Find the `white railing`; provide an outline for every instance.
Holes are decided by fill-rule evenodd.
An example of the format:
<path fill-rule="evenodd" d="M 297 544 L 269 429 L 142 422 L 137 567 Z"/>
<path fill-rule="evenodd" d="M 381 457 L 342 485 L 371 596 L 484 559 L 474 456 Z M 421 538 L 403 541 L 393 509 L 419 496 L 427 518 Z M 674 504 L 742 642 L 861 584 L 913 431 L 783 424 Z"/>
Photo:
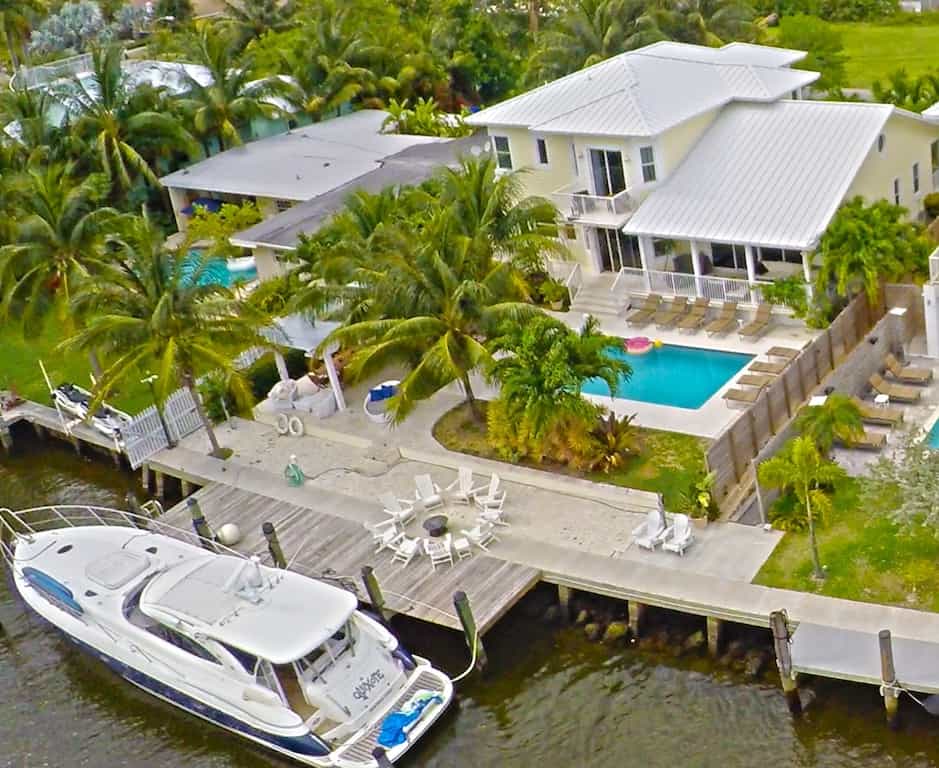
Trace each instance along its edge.
<path fill-rule="evenodd" d="M 583 271 L 581 265 L 577 262 L 572 261 L 550 260 L 546 264 L 547 271 L 553 279 L 561 283 L 567 287 L 569 292 L 571 301 L 573 301 L 583 285 Z"/>
<path fill-rule="evenodd" d="M 939 246 L 929 257 L 929 272 L 930 282 L 939 282 Z"/>
<path fill-rule="evenodd" d="M 90 71 L 92 67 L 92 56 L 89 52 L 63 59 L 47 64 L 30 67 L 20 67 L 14 74 L 9 83 L 11 88 L 18 88 L 25 87 L 30 89 L 66 78 Z"/>
<path fill-rule="evenodd" d="M 703 297 L 713 301 L 732 301 L 742 304 L 757 304 L 762 302 L 760 285 L 769 284 L 762 280 L 753 286 L 744 280 L 709 276 L 696 277 L 692 274 L 624 267 L 620 271 L 611 288 L 611 292 L 642 293 L 660 293 L 691 298 Z"/>
<path fill-rule="evenodd" d="M 555 204 L 559 210 L 568 220 L 592 223 L 607 224 L 622 223 L 638 206 L 638 202 L 627 189 L 610 196 L 591 195 L 581 184 L 568 184 L 552 193 Z"/>

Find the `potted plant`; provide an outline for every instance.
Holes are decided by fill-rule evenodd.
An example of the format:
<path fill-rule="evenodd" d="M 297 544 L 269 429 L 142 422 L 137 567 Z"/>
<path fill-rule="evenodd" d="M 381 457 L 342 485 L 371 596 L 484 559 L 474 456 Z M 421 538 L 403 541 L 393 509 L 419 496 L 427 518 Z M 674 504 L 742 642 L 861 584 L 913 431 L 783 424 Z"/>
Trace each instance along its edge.
<path fill-rule="evenodd" d="M 552 310 L 559 311 L 563 309 L 566 301 L 569 301 L 569 292 L 566 286 L 555 280 L 551 279 L 543 281 L 539 289 L 544 303 L 548 304 Z"/>
<path fill-rule="evenodd" d="M 688 515 L 696 527 L 702 528 L 707 526 L 709 521 L 716 520 L 719 515 L 719 508 L 714 497 L 712 490 L 714 478 L 714 473 L 710 472 L 691 483 L 686 491 L 681 493 L 678 506 L 681 512 Z"/>

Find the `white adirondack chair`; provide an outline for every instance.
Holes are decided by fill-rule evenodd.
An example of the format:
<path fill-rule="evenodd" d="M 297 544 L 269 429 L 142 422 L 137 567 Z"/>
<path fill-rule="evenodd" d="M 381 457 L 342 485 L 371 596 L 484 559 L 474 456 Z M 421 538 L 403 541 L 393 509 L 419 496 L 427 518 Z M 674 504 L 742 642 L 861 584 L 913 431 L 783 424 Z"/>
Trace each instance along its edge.
<path fill-rule="evenodd" d="M 663 540 L 666 529 L 662 513 L 658 510 L 651 510 L 647 513 L 646 520 L 634 529 L 632 533 L 634 542 L 640 547 L 645 549 L 652 550 Z"/>
<path fill-rule="evenodd" d="M 448 564 L 453 566 L 453 556 L 451 546 L 452 538 L 450 534 L 446 534 L 443 538 L 429 538 L 424 540 L 424 547 L 425 553 L 429 556 L 432 567 L 435 571 L 438 565 Z"/>
<path fill-rule="evenodd" d="M 683 556 L 684 550 L 693 543 L 694 539 L 693 528 L 687 515 L 681 514 L 675 514 L 672 525 L 667 528 L 662 545 L 663 549 Z"/>
<path fill-rule="evenodd" d="M 494 473 L 491 477 L 488 487 L 483 491 L 474 494 L 474 499 L 477 506 L 481 511 L 493 507 L 501 509 L 505 499 L 505 491 L 501 489 L 501 481 L 499 475 Z"/>
<path fill-rule="evenodd" d="M 415 475 L 416 495 L 416 499 L 423 504 L 424 509 L 428 511 L 443 506 L 443 497 L 440 488 L 434 483 L 429 474 Z"/>
<path fill-rule="evenodd" d="M 445 491 L 450 497 L 455 502 L 466 504 L 470 504 L 474 495 L 477 491 L 483 489 L 474 489 L 472 485 L 473 481 L 473 473 L 471 469 L 466 467 L 459 467 L 457 477 L 451 484 L 446 487 Z"/>
<path fill-rule="evenodd" d="M 385 492 L 379 495 L 379 500 L 383 507 L 383 511 L 390 516 L 393 522 L 397 524 L 402 525 L 413 519 L 415 515 L 413 505 L 410 501 L 398 499 L 394 494 Z"/>
<path fill-rule="evenodd" d="M 383 549 L 390 548 L 404 535 L 398 528 L 397 524 L 394 520 L 390 519 L 374 523 L 364 522 L 364 527 L 372 534 L 373 540 L 377 547 L 376 552 L 381 552 Z"/>
<path fill-rule="evenodd" d="M 418 539 L 412 539 L 402 535 L 400 541 L 391 547 L 395 551 L 392 560 L 393 563 L 397 562 L 404 566 L 408 565 L 418 552 L 420 543 Z"/>
<path fill-rule="evenodd" d="M 498 541 L 498 539 L 494 534 L 494 528 L 493 523 L 484 522 L 478 522 L 474 528 L 470 529 L 462 529 L 461 532 L 466 539 L 479 548 L 484 551 L 488 551 L 488 545 L 494 541 Z"/>

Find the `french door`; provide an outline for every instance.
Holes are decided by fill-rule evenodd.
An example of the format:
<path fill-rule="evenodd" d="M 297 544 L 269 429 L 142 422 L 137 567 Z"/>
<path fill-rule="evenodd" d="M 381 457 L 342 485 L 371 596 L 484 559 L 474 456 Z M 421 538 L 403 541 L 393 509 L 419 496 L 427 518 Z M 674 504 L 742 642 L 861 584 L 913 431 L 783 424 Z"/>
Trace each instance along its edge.
<path fill-rule="evenodd" d="M 608 197 L 616 194 L 626 189 L 625 175 L 621 151 L 590 149 L 591 170 L 594 186 L 594 195 Z"/>
<path fill-rule="evenodd" d="M 595 228 L 594 231 L 598 249 L 600 271 L 618 272 L 622 267 L 641 267 L 641 262 L 638 247 L 638 241 L 636 237 L 626 235 L 618 229 Z"/>

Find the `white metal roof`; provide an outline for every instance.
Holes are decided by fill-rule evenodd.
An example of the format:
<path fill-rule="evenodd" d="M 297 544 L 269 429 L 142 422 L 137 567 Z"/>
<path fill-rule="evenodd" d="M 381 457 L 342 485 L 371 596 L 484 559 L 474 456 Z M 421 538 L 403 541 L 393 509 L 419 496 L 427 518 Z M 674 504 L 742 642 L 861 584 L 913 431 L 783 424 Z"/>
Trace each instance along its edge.
<path fill-rule="evenodd" d="M 616 56 L 484 110 L 468 118 L 469 124 L 524 127 L 546 133 L 622 136 L 652 136 L 695 116 L 733 101 L 775 101 L 816 80 L 818 73 L 790 69 L 782 64 L 756 66 L 752 63 L 724 63 L 721 54 L 728 48 L 714 49 L 698 46 L 671 43 L 654 45 Z M 751 46 L 722 54 L 727 60 L 759 59 L 760 46 Z M 787 61 L 800 52 L 768 48 L 767 61 Z"/>
<path fill-rule="evenodd" d="M 364 110 L 249 143 L 220 153 L 161 178 L 165 187 L 296 201 L 305 201 L 329 191 L 375 169 L 387 157 L 414 145 L 444 141 L 434 137 L 388 134 L 379 132 L 387 113 L 379 110 Z"/>
<path fill-rule="evenodd" d="M 646 198 L 624 227 L 624 232 L 668 238 L 737 243 L 801 250 L 814 248 L 894 109 L 891 105 L 800 101 L 782 101 L 771 104 L 736 104 L 726 108 L 667 180 Z"/>
<path fill-rule="evenodd" d="M 224 555 L 205 555 L 178 565 L 157 576 L 145 587 L 140 600 L 141 611 L 159 621 L 170 623 L 179 620 L 189 624 L 195 631 L 277 664 L 284 664 L 300 658 L 321 645 L 341 628 L 358 606 L 355 596 L 346 591 L 289 571 L 277 570 L 258 565 L 261 587 L 253 586 L 255 564 L 240 558 Z"/>
<path fill-rule="evenodd" d="M 785 67 L 802 60 L 807 56 L 806 51 L 741 42 L 732 42 L 718 48 L 671 41 L 662 41 L 645 47 L 639 50 L 661 56 L 698 61 L 709 61 L 713 63 L 737 65 L 750 65 L 768 67 Z"/>

